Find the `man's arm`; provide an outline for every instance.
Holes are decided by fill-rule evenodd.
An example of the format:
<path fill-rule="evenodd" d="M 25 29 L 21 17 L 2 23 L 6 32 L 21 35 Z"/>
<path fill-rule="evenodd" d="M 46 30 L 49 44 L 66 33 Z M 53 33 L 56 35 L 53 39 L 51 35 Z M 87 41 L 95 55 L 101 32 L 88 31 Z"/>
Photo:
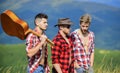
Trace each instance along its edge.
<path fill-rule="evenodd" d="M 53 64 L 54 67 L 58 73 L 62 73 L 62 71 L 59 64 Z"/>
<path fill-rule="evenodd" d="M 41 47 L 42 49 L 42 43 L 39 43 L 38 45 L 32 48 L 27 51 L 27 56 L 30 57 L 31 57 L 37 53 L 40 49 Z"/>
<path fill-rule="evenodd" d="M 95 36 L 93 32 L 92 34 L 93 38 L 92 49 L 90 59 L 91 64 L 90 62 L 91 68 L 94 64 L 94 53 L 95 49 L 94 51 L 95 47 L 95 43 L 94 39 L 95 41 Z"/>
<path fill-rule="evenodd" d="M 90 59 L 91 65 L 90 63 L 91 67 L 92 67 L 94 63 L 94 53 L 95 52 L 91 53 L 91 57 Z"/>
<path fill-rule="evenodd" d="M 58 73 L 62 73 L 62 70 L 61 70 L 59 62 L 60 58 L 59 59 L 60 55 L 60 49 L 61 43 L 57 40 L 56 39 L 52 42 L 54 42 L 54 47 L 53 45 L 51 49 L 52 57 L 52 62 L 53 66 Z"/>
<path fill-rule="evenodd" d="M 36 54 L 39 50 L 42 50 L 41 47 L 42 49 L 42 46 L 45 42 L 47 37 L 44 35 L 42 35 L 41 38 L 41 42 L 36 46 L 32 48 L 27 51 L 27 56 L 31 57 Z"/>

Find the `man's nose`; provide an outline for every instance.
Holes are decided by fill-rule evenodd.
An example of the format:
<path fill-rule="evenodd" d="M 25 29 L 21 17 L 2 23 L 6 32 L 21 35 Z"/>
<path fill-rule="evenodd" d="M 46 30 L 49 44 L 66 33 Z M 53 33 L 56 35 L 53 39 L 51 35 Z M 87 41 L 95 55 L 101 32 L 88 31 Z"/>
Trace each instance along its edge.
<path fill-rule="evenodd" d="M 46 26 L 48 26 L 48 23 L 46 23 Z"/>

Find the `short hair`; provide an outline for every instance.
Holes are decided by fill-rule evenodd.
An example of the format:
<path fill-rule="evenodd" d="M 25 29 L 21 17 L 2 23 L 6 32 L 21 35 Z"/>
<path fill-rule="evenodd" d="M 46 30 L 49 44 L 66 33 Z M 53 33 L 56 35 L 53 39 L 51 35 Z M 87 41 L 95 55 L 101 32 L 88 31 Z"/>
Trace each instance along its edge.
<path fill-rule="evenodd" d="M 34 22 L 36 26 L 35 20 L 38 18 L 42 19 L 43 18 L 48 19 L 48 16 L 47 15 L 43 13 L 40 13 L 36 15 L 35 18 Z"/>
<path fill-rule="evenodd" d="M 80 17 L 80 24 L 83 22 L 87 23 L 91 23 L 91 16 L 88 14 L 86 14 Z"/>
<path fill-rule="evenodd" d="M 47 15 L 43 13 L 40 13 L 36 15 L 35 18 L 35 19 L 38 18 L 44 18 L 48 19 L 48 16 Z"/>

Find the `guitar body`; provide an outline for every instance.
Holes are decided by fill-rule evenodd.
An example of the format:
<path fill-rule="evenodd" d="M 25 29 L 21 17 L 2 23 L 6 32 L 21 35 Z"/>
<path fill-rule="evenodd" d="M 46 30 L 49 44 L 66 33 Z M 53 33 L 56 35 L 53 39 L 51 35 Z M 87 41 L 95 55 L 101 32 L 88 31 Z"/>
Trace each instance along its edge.
<path fill-rule="evenodd" d="M 8 10 L 5 11 L 5 12 L 1 14 L 1 21 L 2 27 L 5 33 L 11 36 L 15 36 L 22 40 L 24 40 L 26 36 L 26 34 L 24 33 L 28 32 L 29 28 L 26 22 L 25 22 L 17 17 L 12 11 Z"/>

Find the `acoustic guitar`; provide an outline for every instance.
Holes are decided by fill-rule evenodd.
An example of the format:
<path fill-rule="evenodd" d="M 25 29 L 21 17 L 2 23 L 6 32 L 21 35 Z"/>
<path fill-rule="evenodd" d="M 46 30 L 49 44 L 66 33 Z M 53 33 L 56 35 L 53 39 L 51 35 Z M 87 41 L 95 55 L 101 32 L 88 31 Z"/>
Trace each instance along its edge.
<path fill-rule="evenodd" d="M 26 39 L 27 35 L 30 33 L 32 33 L 38 36 L 39 38 L 40 36 L 40 35 L 32 30 L 33 29 L 30 29 L 27 23 L 19 18 L 10 10 L 7 10 L 3 12 L 0 16 L 2 27 L 5 33 L 11 36 L 15 36 L 22 40 Z M 47 38 L 46 41 L 52 46 L 55 44 L 50 40 Z"/>

